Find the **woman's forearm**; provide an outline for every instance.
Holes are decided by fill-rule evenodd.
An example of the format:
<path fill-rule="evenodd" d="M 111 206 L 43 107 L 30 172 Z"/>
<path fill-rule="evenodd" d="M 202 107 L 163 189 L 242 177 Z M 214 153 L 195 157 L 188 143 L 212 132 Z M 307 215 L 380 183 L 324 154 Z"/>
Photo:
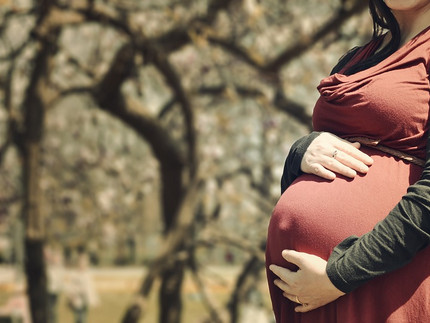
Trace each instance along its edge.
<path fill-rule="evenodd" d="M 385 219 L 378 223 L 373 230 L 361 237 L 349 237 L 337 246 L 330 256 L 327 267 L 327 274 L 334 285 L 344 292 L 350 292 L 375 277 L 395 270 L 405 265 L 411 261 L 417 252 L 430 244 L 430 141 L 427 146 L 427 161 L 421 179 L 409 187 L 407 193 L 388 215 Z"/>
<path fill-rule="evenodd" d="M 352 236 L 347 238 L 334 249 L 329 259 L 327 267 L 327 274 L 334 285 L 343 292 L 350 292 L 373 278 L 401 267 L 409 263 L 418 251 L 430 244 L 430 142 L 427 146 L 427 161 L 421 179 L 416 183 L 410 186 L 407 193 L 383 221 L 379 222 L 372 231 L 360 237 Z M 300 167 L 304 154 L 314 139 L 321 133 L 313 132 L 294 143 L 285 162 L 284 171 L 281 181 L 281 187 L 282 193 L 302 172 Z"/>

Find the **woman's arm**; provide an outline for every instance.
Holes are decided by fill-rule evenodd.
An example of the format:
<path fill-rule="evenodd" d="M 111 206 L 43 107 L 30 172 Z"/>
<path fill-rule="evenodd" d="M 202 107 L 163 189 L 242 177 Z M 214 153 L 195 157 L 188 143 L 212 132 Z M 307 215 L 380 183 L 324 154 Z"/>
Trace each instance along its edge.
<path fill-rule="evenodd" d="M 360 237 L 349 237 L 335 248 L 329 259 L 327 267 L 327 274 L 334 285 L 339 289 L 345 292 L 351 291 L 373 278 L 382 274 L 390 272 L 403 266 L 410 262 L 417 252 L 430 244 L 430 136 L 428 138 L 426 163 L 420 180 L 409 187 L 407 193 L 388 215 L 385 219 L 378 223 L 372 231 Z"/>
<path fill-rule="evenodd" d="M 409 187 L 407 193 L 385 219 L 377 224 L 373 230 L 359 238 L 353 236 L 348 238 L 338 245 L 330 256 L 328 264 L 322 259 L 312 255 L 289 250 L 282 253 L 286 260 L 295 264 L 300 268 L 297 272 L 293 272 L 279 266 L 271 265 L 270 269 L 280 278 L 275 284 L 284 291 L 284 296 L 295 302 L 295 296 L 299 296 L 300 301 L 309 305 L 295 307 L 298 312 L 305 312 L 326 304 L 334 300 L 344 292 L 349 292 L 375 277 L 392 271 L 405 265 L 410 262 L 417 252 L 430 244 L 430 136 L 427 145 L 427 155 L 425 167 L 420 180 Z"/>

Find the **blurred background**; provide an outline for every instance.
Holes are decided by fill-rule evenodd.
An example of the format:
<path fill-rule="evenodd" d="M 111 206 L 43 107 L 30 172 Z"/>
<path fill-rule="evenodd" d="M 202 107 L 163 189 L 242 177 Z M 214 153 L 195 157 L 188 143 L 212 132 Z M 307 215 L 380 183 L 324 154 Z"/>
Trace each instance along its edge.
<path fill-rule="evenodd" d="M 346 51 L 369 40 L 372 30 L 365 0 L 0 0 L 0 322 L 39 323 L 159 322 L 164 323 L 195 322 L 274 323 L 265 279 L 264 262 L 265 235 L 271 211 L 280 194 L 279 182 L 285 158 L 293 141 L 311 131 L 312 106 L 318 97 L 316 87 Z"/>

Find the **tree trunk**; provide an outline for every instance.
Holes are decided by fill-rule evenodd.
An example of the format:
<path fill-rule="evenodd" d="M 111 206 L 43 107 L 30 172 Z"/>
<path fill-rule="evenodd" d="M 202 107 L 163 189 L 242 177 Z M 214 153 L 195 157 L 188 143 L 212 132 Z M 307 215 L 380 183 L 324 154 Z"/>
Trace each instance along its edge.
<path fill-rule="evenodd" d="M 40 180 L 40 149 L 42 134 L 44 114 L 42 104 L 32 95 L 30 96 L 34 99 L 30 105 L 29 100 L 26 100 L 26 126 L 23 145 L 23 180 L 24 200 L 23 217 L 25 225 L 25 271 L 27 279 L 27 288 L 29 299 L 32 318 L 33 323 L 44 323 L 48 322 L 47 278 L 46 277 L 43 251 L 45 234 L 44 229 L 44 218 L 40 211 L 40 200 L 41 193 L 39 184 Z"/>
<path fill-rule="evenodd" d="M 171 138 L 168 131 L 162 127 L 154 120 L 150 120 L 144 116 L 133 114 L 134 101 L 126 98 L 120 91 L 121 85 L 130 75 L 133 69 L 134 46 L 126 43 L 116 54 L 111 67 L 93 93 L 93 97 L 100 107 L 118 117 L 131 127 L 150 144 L 155 156 L 160 163 L 161 175 L 161 189 L 162 211 L 165 239 L 177 229 L 178 217 L 185 194 L 196 174 L 197 166 L 195 147 L 195 134 L 193 113 L 191 105 L 178 77 L 166 58 L 154 52 L 155 64 L 165 76 L 167 82 L 175 93 L 181 106 L 186 125 L 186 137 L 188 152 L 188 158 L 184 158 L 183 154 L 179 148 L 176 141 Z M 176 263 L 161 271 L 155 268 L 156 275 L 150 274 L 153 278 L 162 277 L 162 284 L 159 295 L 160 305 L 160 323 L 180 322 L 182 308 L 181 295 L 181 288 L 184 275 L 185 264 L 182 262 Z M 123 318 L 123 322 L 137 322 L 142 311 L 138 302 L 130 307 Z M 145 287 L 141 297 L 147 297 L 146 293 L 153 286 L 151 281 L 148 287 Z M 175 250 L 180 250 L 184 243 L 180 242 L 175 246 Z M 155 51 L 148 43 L 149 48 L 146 50 Z"/>
<path fill-rule="evenodd" d="M 178 323 L 181 321 L 182 305 L 182 301 L 181 296 L 183 277 L 184 279 L 185 266 L 184 262 L 177 262 L 176 264 L 164 272 L 162 276 L 162 285 L 161 283 L 159 298 L 160 306 L 159 323 Z"/>
<path fill-rule="evenodd" d="M 49 322 L 48 317 L 48 301 L 46 285 L 47 285 L 47 280 L 45 272 L 45 264 L 43 254 L 43 250 L 44 244 L 43 240 L 33 239 L 26 237 L 25 242 L 26 254 L 25 269 L 27 281 L 27 291 L 30 302 L 30 310 L 33 323 L 45 323 Z"/>
<path fill-rule="evenodd" d="M 45 232 L 44 227 L 44 218 L 40 211 L 41 192 L 39 184 L 40 182 L 40 155 L 44 115 L 44 109 L 42 103 L 33 90 L 30 89 L 25 102 L 25 111 L 26 115 L 25 120 L 26 125 L 23 141 L 23 180 L 24 200 L 23 217 L 25 225 L 25 269 L 27 280 L 27 288 L 29 299 L 32 318 L 33 323 L 44 323 L 48 322 L 48 311 L 47 282 L 43 252 Z"/>
<path fill-rule="evenodd" d="M 46 77 L 49 73 L 48 68 L 54 44 L 58 36 L 58 31 L 50 34 L 52 43 L 45 41 L 40 41 L 40 47 L 34 59 L 32 72 L 23 103 L 24 113 L 24 130 L 18 137 L 17 142 L 23 159 L 22 168 L 22 175 L 24 197 L 23 210 L 23 220 L 25 227 L 25 270 L 27 281 L 27 291 L 29 299 L 32 323 L 45 323 L 49 322 L 48 310 L 47 281 L 44 254 L 45 230 L 45 219 L 40 209 L 41 197 L 40 178 L 41 166 L 41 148 L 43 135 L 46 103 L 52 91 L 47 82 Z M 39 27 L 46 20 L 52 1 L 44 0 L 39 3 Z M 39 35 L 40 40 L 43 36 Z"/>

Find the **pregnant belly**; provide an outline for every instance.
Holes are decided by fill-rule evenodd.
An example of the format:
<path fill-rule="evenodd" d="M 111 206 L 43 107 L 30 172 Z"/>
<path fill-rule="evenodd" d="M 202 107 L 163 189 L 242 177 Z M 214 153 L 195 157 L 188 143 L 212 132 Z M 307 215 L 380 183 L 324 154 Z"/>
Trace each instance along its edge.
<path fill-rule="evenodd" d="M 418 180 L 422 171 L 421 167 L 407 163 L 370 148 L 365 148 L 364 152 L 372 156 L 374 163 L 366 175 L 360 175 L 353 179 L 337 178 L 333 181 L 328 181 L 315 176 L 306 174 L 299 177 L 283 194 L 275 207 L 270 221 L 268 235 L 268 250 L 272 257 L 273 263 L 284 263 L 279 253 L 284 249 L 293 249 L 314 254 L 326 259 L 337 244 L 350 235 L 361 235 L 371 230 L 378 221 L 382 220 L 399 201 L 409 186 Z"/>

